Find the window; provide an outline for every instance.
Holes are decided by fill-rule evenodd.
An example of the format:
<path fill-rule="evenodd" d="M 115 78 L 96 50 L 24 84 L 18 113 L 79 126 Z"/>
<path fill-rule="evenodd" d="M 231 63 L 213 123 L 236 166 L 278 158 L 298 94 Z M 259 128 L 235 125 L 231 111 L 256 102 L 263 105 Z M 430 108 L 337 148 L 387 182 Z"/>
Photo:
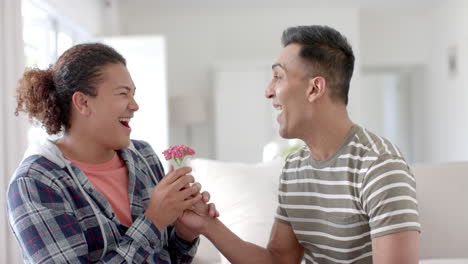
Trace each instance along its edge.
<path fill-rule="evenodd" d="M 46 2 L 35 0 L 23 0 L 22 6 L 23 28 L 24 49 L 25 57 L 25 63 L 27 68 L 35 68 L 46 69 L 55 62 L 59 55 L 75 44 L 88 40 L 91 36 L 85 32 L 82 32 L 78 26 L 72 24 L 67 20 L 48 12 L 46 6 Z M 28 138 L 29 144 L 43 142 L 47 137 L 47 132 L 41 127 L 33 124 L 28 133 Z"/>
<path fill-rule="evenodd" d="M 53 24 L 53 20 L 51 20 L 46 12 L 33 4 L 29 1 L 23 1 L 22 9 L 23 23 L 23 29 L 24 49 L 26 61 L 26 67 L 47 68 L 49 64 L 53 61 L 56 49 L 55 44 L 55 34 Z"/>

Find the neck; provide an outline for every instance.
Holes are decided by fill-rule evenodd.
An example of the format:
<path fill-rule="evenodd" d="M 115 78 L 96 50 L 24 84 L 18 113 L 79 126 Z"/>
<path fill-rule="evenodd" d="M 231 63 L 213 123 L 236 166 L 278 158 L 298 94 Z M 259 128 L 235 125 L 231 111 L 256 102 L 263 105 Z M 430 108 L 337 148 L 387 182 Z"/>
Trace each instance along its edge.
<path fill-rule="evenodd" d="M 310 150 L 312 158 L 315 160 L 324 160 L 332 156 L 338 149 L 345 139 L 353 125 L 353 123 L 350 119 L 345 108 L 339 108 L 331 111 L 323 111 L 326 113 L 330 113 L 326 116 L 322 115 L 316 122 L 311 122 L 311 127 L 307 128 L 308 133 L 305 134 L 303 140 L 308 146 Z"/>
<path fill-rule="evenodd" d="M 99 164 L 104 163 L 112 159 L 115 154 L 115 150 L 106 147 L 102 145 L 96 143 L 96 141 L 89 138 L 90 137 L 82 136 L 77 133 L 70 132 L 66 134 L 56 142 L 58 147 L 66 157 L 75 160 L 85 163 L 92 164 Z"/>

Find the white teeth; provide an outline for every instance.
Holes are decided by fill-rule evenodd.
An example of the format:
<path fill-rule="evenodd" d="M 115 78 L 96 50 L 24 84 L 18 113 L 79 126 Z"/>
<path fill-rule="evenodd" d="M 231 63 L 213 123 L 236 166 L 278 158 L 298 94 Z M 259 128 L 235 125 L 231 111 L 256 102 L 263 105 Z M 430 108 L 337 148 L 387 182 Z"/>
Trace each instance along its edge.
<path fill-rule="evenodd" d="M 129 122 L 131 118 L 120 118 L 119 121 L 122 122 Z"/>
<path fill-rule="evenodd" d="M 279 111 L 282 111 L 283 110 L 283 106 L 278 106 L 275 108 Z"/>

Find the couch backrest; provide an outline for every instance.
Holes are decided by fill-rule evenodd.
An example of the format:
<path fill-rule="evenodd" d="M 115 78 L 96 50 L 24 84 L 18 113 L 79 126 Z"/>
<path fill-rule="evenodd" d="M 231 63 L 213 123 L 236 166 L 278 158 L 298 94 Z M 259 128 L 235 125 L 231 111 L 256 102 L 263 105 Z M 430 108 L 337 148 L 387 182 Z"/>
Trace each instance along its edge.
<path fill-rule="evenodd" d="M 204 189 L 209 191 L 211 195 L 211 202 L 214 202 L 220 213 L 220 219 L 226 226 L 243 239 L 250 242 L 261 246 L 266 247 L 269 240 L 270 231 L 273 224 L 278 200 L 277 194 L 279 179 L 284 161 L 278 159 L 263 163 L 253 164 L 240 163 L 201 159 L 194 159 L 191 164 L 195 178 L 201 183 Z M 230 263 L 214 247 L 210 242 L 205 239 L 201 239 L 199 250 L 193 264 L 210 263 Z"/>
<path fill-rule="evenodd" d="M 420 217 L 420 221 L 422 226 L 421 241 L 421 259 L 434 258 L 468 258 L 468 162 L 458 162 L 456 163 L 432 164 L 417 164 L 411 167 L 416 177 L 417 187 L 417 195 Z"/>

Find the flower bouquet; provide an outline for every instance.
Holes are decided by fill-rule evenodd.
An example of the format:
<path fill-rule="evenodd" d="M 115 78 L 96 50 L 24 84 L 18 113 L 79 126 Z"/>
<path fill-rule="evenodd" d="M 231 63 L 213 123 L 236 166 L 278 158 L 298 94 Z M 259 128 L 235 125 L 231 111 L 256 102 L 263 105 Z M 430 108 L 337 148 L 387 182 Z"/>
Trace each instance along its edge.
<path fill-rule="evenodd" d="M 181 168 L 182 167 L 187 166 L 187 156 L 193 156 L 196 152 L 191 148 L 185 145 L 181 144 L 179 145 L 173 146 L 164 151 L 163 154 L 164 155 L 166 160 L 168 160 L 173 163 L 175 169 Z"/>
<path fill-rule="evenodd" d="M 170 161 L 174 166 L 175 169 L 179 169 L 179 168 L 187 166 L 187 161 L 189 157 L 186 156 L 192 156 L 196 153 L 193 149 L 185 145 L 181 144 L 181 145 L 172 146 L 163 152 L 165 159 Z M 206 204 L 202 201 L 197 203 L 192 207 L 193 211 L 202 216 L 206 216 L 208 208 Z M 184 188 L 192 185 L 190 184 Z"/>

